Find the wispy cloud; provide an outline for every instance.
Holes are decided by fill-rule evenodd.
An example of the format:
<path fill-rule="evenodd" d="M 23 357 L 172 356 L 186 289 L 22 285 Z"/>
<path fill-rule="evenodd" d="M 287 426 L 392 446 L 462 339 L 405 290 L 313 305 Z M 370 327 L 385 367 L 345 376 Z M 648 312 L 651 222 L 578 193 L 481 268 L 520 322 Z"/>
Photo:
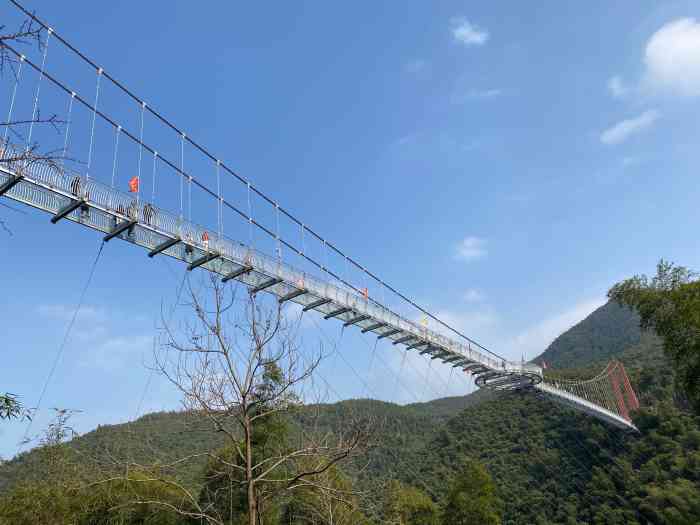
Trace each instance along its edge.
<path fill-rule="evenodd" d="M 600 139 L 603 144 L 610 145 L 618 144 L 623 142 L 633 135 L 638 134 L 652 127 L 659 118 L 661 114 L 655 110 L 649 110 L 636 117 L 619 122 L 601 133 Z"/>
<path fill-rule="evenodd" d="M 558 336 L 585 318 L 606 302 L 604 298 L 597 298 L 580 302 L 563 312 L 542 320 L 536 323 L 515 337 L 509 346 L 514 350 L 525 356 L 526 359 L 532 359 L 543 352 Z"/>
<path fill-rule="evenodd" d="M 142 357 L 150 356 L 153 338 L 148 335 L 140 335 L 128 336 L 114 335 L 93 342 L 89 352 L 83 354 L 80 362 L 83 366 L 96 367 L 102 370 L 113 372 L 128 367 L 136 366 L 140 368 L 145 363 L 141 362 Z"/>
<path fill-rule="evenodd" d="M 474 89 L 465 92 L 455 93 L 452 97 L 452 102 L 456 104 L 462 104 L 470 101 L 479 100 L 484 100 L 493 99 L 504 95 L 505 94 L 504 90 L 497 88 L 493 88 L 489 89 L 484 89 L 480 90 Z"/>
<path fill-rule="evenodd" d="M 129 313 L 106 309 L 85 304 L 80 309 L 68 341 L 68 345 L 74 345 L 80 356 L 78 360 L 82 366 L 95 367 L 105 370 L 115 370 L 124 366 L 141 365 L 140 361 L 134 360 L 150 350 L 152 336 L 143 332 L 142 322 Z M 68 304 L 45 304 L 37 308 L 37 314 L 45 319 L 46 323 L 56 327 L 61 332 L 65 329 L 64 325 L 72 319 L 75 313 L 75 306 Z M 124 336 L 124 322 L 129 326 L 130 333 Z"/>
<path fill-rule="evenodd" d="M 484 299 L 483 294 L 479 290 L 473 289 L 467 289 L 463 295 L 463 299 L 467 302 L 479 302 Z"/>
<path fill-rule="evenodd" d="M 453 17 L 451 20 L 451 31 L 454 39 L 461 44 L 468 46 L 480 46 L 485 44 L 488 40 L 490 36 L 489 32 L 471 23 L 465 17 Z"/>
<path fill-rule="evenodd" d="M 456 256 L 459 260 L 470 261 L 475 260 L 483 257 L 487 255 L 486 240 L 473 236 L 469 236 L 465 238 L 457 245 Z"/>
<path fill-rule="evenodd" d="M 665 25 L 652 35 L 646 46 L 644 59 L 646 67 L 645 81 L 652 89 L 666 91 L 684 96 L 700 96 L 700 22 L 693 18 L 681 18 Z"/>
<path fill-rule="evenodd" d="M 630 89 L 625 83 L 620 76 L 617 75 L 612 77 L 608 80 L 607 86 L 610 93 L 614 98 L 624 98 L 628 94 Z"/>
<path fill-rule="evenodd" d="M 75 314 L 75 306 L 62 304 L 46 304 L 36 307 L 37 314 L 47 319 L 63 321 L 69 321 Z M 108 317 L 105 311 L 96 307 L 88 305 L 83 305 L 77 315 L 77 320 L 88 322 L 104 322 Z"/>

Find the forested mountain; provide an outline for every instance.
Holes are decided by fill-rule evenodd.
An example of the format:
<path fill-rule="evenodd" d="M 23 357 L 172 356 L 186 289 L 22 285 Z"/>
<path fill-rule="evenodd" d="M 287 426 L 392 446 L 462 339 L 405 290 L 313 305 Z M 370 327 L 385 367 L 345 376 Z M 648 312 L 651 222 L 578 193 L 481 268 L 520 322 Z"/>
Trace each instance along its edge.
<path fill-rule="evenodd" d="M 628 308 L 620 306 L 613 302 L 609 302 L 593 312 L 583 320 L 556 338 L 546 350 L 535 361 L 540 362 L 545 361 L 549 366 L 561 368 L 576 368 L 585 367 L 595 363 L 606 362 L 618 355 L 628 348 L 639 343 L 641 336 L 639 317 L 636 313 Z"/>
<path fill-rule="evenodd" d="M 635 420 L 641 431 L 639 435 L 618 431 L 531 394 L 493 394 L 481 391 L 474 395 L 403 406 L 371 400 L 351 400 L 336 404 L 308 407 L 294 415 L 295 424 L 302 428 L 309 423 L 311 410 L 321 414 L 313 423 L 331 430 L 353 413 L 373 414 L 379 424 L 374 446 L 363 459 L 343 468 L 367 497 L 366 509 L 381 507 L 382 488 L 389 479 L 398 480 L 442 504 L 464 457 L 474 458 L 484 464 L 494 479 L 501 506 L 503 523 L 514 524 L 700 524 L 700 419 L 678 409 L 672 394 L 673 375 L 666 365 L 658 337 L 640 331 L 636 314 L 609 303 L 557 338 L 541 356 L 554 371 L 578 369 L 587 375 L 599 370 L 612 356 L 624 362 L 643 407 Z M 161 413 L 147 415 L 128 425 L 103 426 L 73 441 L 71 445 L 82 457 L 127 456 L 136 462 L 155 457 L 165 462 L 203 448 L 219 446 L 205 430 L 205 424 L 193 414 Z M 0 468 L 0 483 L 7 489 L 16 479 L 41 475 L 37 452 L 30 452 Z M 203 462 L 180 474 L 195 489 L 201 482 Z M 417 520 L 404 523 L 435 523 Z"/>

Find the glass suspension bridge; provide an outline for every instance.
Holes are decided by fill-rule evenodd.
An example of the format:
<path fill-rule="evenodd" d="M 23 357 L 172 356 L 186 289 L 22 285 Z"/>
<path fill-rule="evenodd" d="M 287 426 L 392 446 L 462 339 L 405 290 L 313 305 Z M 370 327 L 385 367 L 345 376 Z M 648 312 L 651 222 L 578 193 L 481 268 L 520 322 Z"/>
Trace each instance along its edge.
<path fill-rule="evenodd" d="M 239 281 L 253 293 L 272 293 L 280 303 L 295 302 L 305 312 L 315 312 L 323 318 L 377 337 L 406 352 L 411 351 L 473 376 L 477 387 L 501 391 L 536 391 L 550 399 L 622 429 L 636 430 L 629 414 L 640 407 L 623 365 L 615 361 L 596 377 L 582 381 L 548 380 L 539 365 L 506 360 L 441 321 L 344 253 L 193 140 L 33 14 L 12 0 L 20 19 L 30 20 L 38 38 L 34 56 L 20 52 L 11 42 L 3 43 L 3 58 L 8 96 L 7 120 L 0 146 L 0 196 L 48 213 L 52 224 L 70 221 L 101 233 L 104 241 L 122 240 L 143 248 L 149 258 L 168 256 L 184 263 L 190 271 L 199 268 L 219 275 L 222 281 Z M 382 295 L 354 285 L 312 255 L 308 245 L 313 242 L 358 273 L 377 290 L 389 291 L 449 331 L 450 337 L 395 312 L 375 297 Z M 251 229 L 248 243 L 225 236 L 224 225 L 233 216 Z M 61 61 L 72 82 L 63 81 L 50 65 L 49 51 L 69 57 Z M 217 218 L 210 228 L 193 221 L 192 189 L 198 209 Z M 254 247 L 254 230 L 267 238 L 275 256 Z M 132 106 L 138 122 L 130 129 L 116 117 Z M 303 262 L 307 269 L 297 268 L 282 258 L 283 249 Z M 234 183 L 239 186 L 237 199 L 226 195 L 225 188 Z M 257 210 L 267 206 L 268 225 L 263 220 L 264 210 L 254 216 L 251 202 L 255 201 Z M 300 234 L 300 244 L 292 243 L 287 233 L 293 229 Z M 149 142 L 143 137 L 146 118 L 149 123 Z M 129 193 L 118 190 L 126 177 Z M 45 115 L 66 115 L 65 119 L 41 118 Z M 124 164 L 135 160 L 136 168 L 123 169 Z M 84 162 L 70 160 L 79 151 Z M 86 75 L 93 81 L 88 95 L 87 86 Z M 45 128 L 54 128 L 60 123 L 60 133 Z M 280 217 L 288 227 L 283 233 Z M 154 142 L 167 145 L 157 150 Z"/>

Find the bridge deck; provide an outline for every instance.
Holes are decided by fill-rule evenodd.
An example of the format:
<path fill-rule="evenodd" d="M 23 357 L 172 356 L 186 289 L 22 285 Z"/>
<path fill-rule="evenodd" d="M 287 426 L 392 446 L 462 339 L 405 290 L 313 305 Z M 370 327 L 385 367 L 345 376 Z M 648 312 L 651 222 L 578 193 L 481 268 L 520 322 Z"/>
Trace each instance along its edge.
<path fill-rule="evenodd" d="M 133 195 L 124 194 L 93 179 L 89 179 L 40 163 L 21 169 L 0 163 L 0 194 L 52 214 L 52 223 L 65 219 L 104 233 L 105 239 L 118 238 L 147 249 L 151 257 L 163 254 L 187 263 L 190 269 L 200 267 L 221 275 L 224 280 L 234 279 L 248 285 L 252 291 L 262 291 L 276 295 L 280 301 L 294 301 L 305 310 L 315 310 L 325 317 L 338 319 L 347 326 L 356 326 L 364 332 L 370 331 L 408 348 L 421 348 L 421 354 L 426 354 L 474 374 L 488 374 L 499 382 L 496 388 L 515 386 L 523 375 L 542 378 L 540 367 L 504 361 L 489 357 L 470 344 L 462 344 L 401 317 L 371 299 L 350 290 L 336 286 L 233 240 L 217 234 L 148 203 L 138 202 Z M 628 421 L 583 399 L 548 385 L 540 385 L 540 390 L 575 408 L 621 427 L 634 428 Z"/>

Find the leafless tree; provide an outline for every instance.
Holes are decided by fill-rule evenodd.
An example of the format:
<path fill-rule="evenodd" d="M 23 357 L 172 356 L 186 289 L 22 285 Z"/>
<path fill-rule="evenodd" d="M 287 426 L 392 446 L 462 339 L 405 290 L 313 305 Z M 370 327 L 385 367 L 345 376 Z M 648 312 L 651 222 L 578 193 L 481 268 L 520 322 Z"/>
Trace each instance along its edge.
<path fill-rule="evenodd" d="M 65 151 L 59 150 L 46 150 L 36 141 L 25 135 L 23 130 L 28 126 L 36 125 L 49 126 L 60 134 L 64 121 L 56 114 L 42 115 L 41 108 L 37 105 L 36 109 L 29 118 L 15 118 L 9 117 L 7 121 L 0 122 L 1 135 L 0 140 L 0 167 L 9 168 L 13 174 L 21 176 L 25 170 L 31 169 L 34 164 L 39 163 L 47 165 L 57 169 L 62 169 Z M 17 48 L 36 46 L 42 52 L 45 45 L 44 29 L 33 20 L 28 18 L 15 30 L 8 29 L 6 25 L 0 25 L 0 76 L 10 75 L 18 82 L 21 56 Z M 0 217 L 0 228 L 10 235 L 11 233 L 5 222 Z"/>
<path fill-rule="evenodd" d="M 144 465 L 131 465 L 141 474 L 149 472 L 148 482 L 160 480 L 178 488 L 183 496 L 183 508 L 167 503 L 170 510 L 213 524 L 227 523 L 231 518 L 231 492 L 236 491 L 245 502 L 241 512 L 249 525 L 261 525 L 266 514 L 276 503 L 293 497 L 298 492 L 320 491 L 319 501 L 351 499 L 354 495 L 351 489 L 340 489 L 324 482 L 336 479 L 326 474 L 336 469 L 338 465 L 361 455 L 368 445 L 373 424 L 369 418 L 354 417 L 343 421 L 343 429 L 329 429 L 317 424 L 313 409 L 306 410 L 304 428 L 288 422 L 307 400 L 319 401 L 316 374 L 325 355 L 322 346 L 312 352 L 301 349 L 297 320 L 290 320 L 276 299 L 258 297 L 223 284 L 212 274 L 196 287 L 189 286 L 189 298 L 183 305 L 191 314 L 179 322 L 173 322 L 163 315 L 163 341 L 154 354 L 155 369 L 180 391 L 186 413 L 199 420 L 205 419 L 210 430 L 221 436 L 224 446 L 217 451 L 203 450 L 154 469 Z M 190 461 L 201 460 L 204 456 L 208 461 L 205 487 L 199 497 L 174 480 L 173 473 Z M 277 430 L 279 425 L 292 429 L 282 438 Z M 223 509 L 221 499 L 229 502 Z M 134 504 L 158 503 L 139 501 Z"/>

